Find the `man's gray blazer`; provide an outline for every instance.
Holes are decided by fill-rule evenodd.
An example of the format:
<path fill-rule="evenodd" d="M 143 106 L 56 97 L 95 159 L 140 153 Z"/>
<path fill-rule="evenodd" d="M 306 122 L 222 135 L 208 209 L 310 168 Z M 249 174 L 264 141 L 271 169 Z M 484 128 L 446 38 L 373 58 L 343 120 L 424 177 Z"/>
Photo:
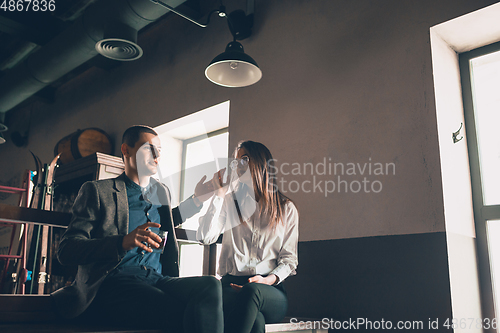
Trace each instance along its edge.
<path fill-rule="evenodd" d="M 123 238 L 128 232 L 129 213 L 126 187 L 124 179 L 125 173 L 116 178 L 111 179 L 87 182 L 83 184 L 73 206 L 73 215 L 69 226 L 62 238 L 58 251 L 58 258 L 62 265 L 78 265 L 77 274 L 72 285 L 58 290 L 51 294 L 57 312 L 62 316 L 68 318 L 73 318 L 83 313 L 93 300 L 102 282 L 109 272 L 118 265 L 126 253 L 123 249 L 122 244 Z M 184 219 L 193 215 L 200 210 L 194 203 L 192 199 L 188 199 L 172 210 L 168 204 L 164 205 L 158 209 L 160 216 L 162 228 L 168 231 L 168 238 L 164 252 L 161 257 L 162 267 L 162 274 L 175 277 L 179 275 L 178 258 L 178 245 L 174 230 L 174 226 L 182 223 Z M 162 196 L 161 202 L 170 202 L 170 196 L 167 187 L 157 182 L 157 195 Z M 183 215 L 179 214 L 182 209 Z"/>

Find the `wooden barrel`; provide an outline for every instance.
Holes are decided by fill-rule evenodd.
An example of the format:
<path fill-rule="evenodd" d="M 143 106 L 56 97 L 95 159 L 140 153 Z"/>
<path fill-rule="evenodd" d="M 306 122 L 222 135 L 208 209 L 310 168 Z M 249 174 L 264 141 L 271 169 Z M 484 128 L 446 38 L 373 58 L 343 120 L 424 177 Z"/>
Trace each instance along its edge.
<path fill-rule="evenodd" d="M 92 154 L 96 152 L 111 154 L 112 152 L 112 147 L 111 140 L 108 134 L 101 129 L 93 128 L 88 128 L 83 130 L 79 130 L 61 139 L 55 146 L 54 151 L 55 156 L 61 153 L 60 164 L 64 164 Z"/>

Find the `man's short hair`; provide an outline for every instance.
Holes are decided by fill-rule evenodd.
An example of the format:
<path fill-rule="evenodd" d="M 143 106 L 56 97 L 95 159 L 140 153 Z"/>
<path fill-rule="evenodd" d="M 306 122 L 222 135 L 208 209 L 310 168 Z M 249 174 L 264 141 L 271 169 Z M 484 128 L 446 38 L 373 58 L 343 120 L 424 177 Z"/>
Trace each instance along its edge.
<path fill-rule="evenodd" d="M 122 144 L 125 143 L 130 147 L 134 147 L 137 142 L 138 140 L 139 142 L 140 135 L 143 133 L 148 133 L 153 134 L 157 136 L 158 134 L 154 129 L 148 126 L 142 125 L 135 125 L 133 126 L 128 128 L 124 133 L 122 139 Z"/>

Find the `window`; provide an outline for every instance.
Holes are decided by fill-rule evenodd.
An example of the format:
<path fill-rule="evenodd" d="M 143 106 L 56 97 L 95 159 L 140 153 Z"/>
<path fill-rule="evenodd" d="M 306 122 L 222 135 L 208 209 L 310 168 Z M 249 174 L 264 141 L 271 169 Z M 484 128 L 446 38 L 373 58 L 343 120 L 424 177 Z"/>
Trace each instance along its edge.
<path fill-rule="evenodd" d="M 211 178 L 214 173 L 208 174 L 204 172 L 212 168 L 205 166 L 215 162 L 217 171 L 221 168 L 218 163 L 219 159 L 225 159 L 228 155 L 228 143 L 229 136 L 228 129 L 225 128 L 220 130 L 204 135 L 190 139 L 184 141 L 183 156 L 183 166 L 181 176 L 181 192 L 180 196 L 182 201 L 186 199 L 193 194 L 196 185 L 205 174 L 207 176 L 207 180 Z M 187 220 L 182 226 L 185 229 L 197 230 L 198 226 L 198 217 L 203 215 L 209 206 L 205 204 L 201 212 Z"/>
<path fill-rule="evenodd" d="M 500 88 L 500 43 L 497 43 L 461 54 L 460 59 L 465 115 L 473 195 L 474 215 L 477 237 L 479 269 L 481 276 L 483 292 L 483 296 L 490 298 L 489 302 L 495 310 L 497 319 L 500 314 L 500 248 L 497 243 L 500 238 L 500 177 L 500 137 L 497 132 L 500 124 L 500 98 L 498 92 Z"/>
<path fill-rule="evenodd" d="M 229 101 L 228 101 L 154 128 L 161 138 L 163 156 L 157 176 L 170 188 L 173 208 L 193 194 L 196 185 L 205 174 L 209 180 L 220 167 L 218 161 L 226 161 L 228 154 L 229 135 L 228 131 L 229 115 Z M 199 244 L 195 237 L 198 226 L 198 218 L 204 214 L 208 208 L 210 201 L 204 203 L 201 212 L 186 220 L 181 227 L 185 230 L 186 239 L 179 240 L 180 250 L 180 276 L 197 276 L 209 273 L 208 259 L 214 257 L 215 246 L 204 246 Z"/>
<path fill-rule="evenodd" d="M 217 171 L 219 168 L 218 159 L 225 159 L 228 155 L 228 129 L 224 128 L 201 136 L 185 140 L 183 146 L 183 166 L 181 174 L 181 183 L 180 192 L 181 202 L 193 194 L 195 186 L 205 174 L 209 180 L 214 173 L 205 173 L 212 168 L 206 166 L 215 162 Z M 194 276 L 203 275 L 203 269 L 204 253 L 210 251 L 205 247 L 196 243 L 181 242 L 180 247 L 180 276 Z M 211 201 L 206 201 L 199 213 L 188 219 L 182 224 L 181 228 L 195 231 L 198 227 L 198 219 L 205 214 Z M 197 258 L 197 260 L 192 259 Z"/>

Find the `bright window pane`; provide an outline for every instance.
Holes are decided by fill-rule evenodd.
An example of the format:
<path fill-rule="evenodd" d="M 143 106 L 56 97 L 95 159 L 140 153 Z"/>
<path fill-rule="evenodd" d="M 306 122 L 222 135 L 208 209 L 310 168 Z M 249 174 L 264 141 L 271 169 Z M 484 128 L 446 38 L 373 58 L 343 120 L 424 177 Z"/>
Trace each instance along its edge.
<path fill-rule="evenodd" d="M 471 60 L 472 86 L 477 137 L 478 142 L 484 205 L 493 205 L 500 204 L 500 137 L 499 133 L 500 119 L 500 51 L 486 55 Z"/>
<path fill-rule="evenodd" d="M 487 223 L 487 227 L 488 249 L 490 258 L 491 280 L 492 278 L 493 291 L 495 306 L 497 314 L 496 317 L 499 318 L 500 312 L 500 246 L 500 242 L 498 241 L 500 238 L 500 220 L 488 220 Z"/>
<path fill-rule="evenodd" d="M 180 270 L 179 274 L 181 277 L 194 276 L 202 276 L 203 262 L 203 245 L 197 244 L 181 244 L 180 251 Z"/>
<path fill-rule="evenodd" d="M 220 258 L 221 248 L 222 250 L 222 244 L 216 244 L 216 266 L 215 266 L 217 271 L 218 270 Z M 220 279 L 221 277 L 216 271 L 216 277 Z"/>
<path fill-rule="evenodd" d="M 198 141 L 195 141 L 186 145 L 185 160 L 185 167 L 183 181 L 183 191 L 182 200 L 184 200 L 193 194 L 196 185 L 205 174 L 208 180 L 212 177 L 219 167 L 217 163 L 219 159 L 227 158 L 228 154 L 228 132 L 213 136 L 204 138 Z M 209 200 L 204 205 L 203 209 L 197 214 L 181 225 L 185 229 L 197 230 L 198 226 L 198 218 L 204 214 L 208 208 Z"/>

